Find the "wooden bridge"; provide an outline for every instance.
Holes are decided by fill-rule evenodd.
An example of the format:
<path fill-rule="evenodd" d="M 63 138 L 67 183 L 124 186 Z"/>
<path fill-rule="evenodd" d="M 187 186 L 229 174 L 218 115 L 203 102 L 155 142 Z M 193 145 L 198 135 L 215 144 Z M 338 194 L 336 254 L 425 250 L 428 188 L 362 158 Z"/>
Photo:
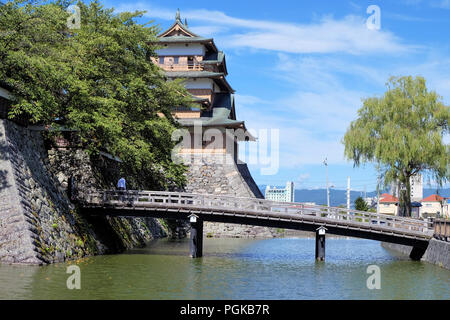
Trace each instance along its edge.
<path fill-rule="evenodd" d="M 433 226 L 431 222 L 422 220 L 333 207 L 306 205 L 299 203 L 274 202 L 268 200 L 253 198 L 243 198 L 223 195 L 193 194 L 177 192 L 153 191 L 99 191 L 88 194 L 81 204 L 84 214 L 130 217 L 152 217 L 172 219 L 185 219 L 191 222 L 191 256 L 198 257 L 202 255 L 203 221 L 219 222 L 263 226 L 316 232 L 316 257 L 319 261 L 325 258 L 325 231 L 337 235 L 363 238 L 412 246 L 411 259 L 420 259 L 433 235 Z"/>

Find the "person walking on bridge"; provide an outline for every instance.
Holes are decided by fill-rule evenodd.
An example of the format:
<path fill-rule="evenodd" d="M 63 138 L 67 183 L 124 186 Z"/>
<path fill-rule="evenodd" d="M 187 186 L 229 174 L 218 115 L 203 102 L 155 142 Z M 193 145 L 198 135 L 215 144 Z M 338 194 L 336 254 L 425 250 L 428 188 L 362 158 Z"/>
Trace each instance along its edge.
<path fill-rule="evenodd" d="M 126 189 L 126 182 L 124 178 L 122 177 L 121 177 L 118 182 L 117 185 L 118 190 L 120 191 L 119 194 L 118 200 L 120 201 L 124 201 L 124 192 Z"/>
<path fill-rule="evenodd" d="M 119 180 L 117 186 L 119 191 L 120 190 L 126 190 L 126 182 L 124 178 L 122 176 Z"/>

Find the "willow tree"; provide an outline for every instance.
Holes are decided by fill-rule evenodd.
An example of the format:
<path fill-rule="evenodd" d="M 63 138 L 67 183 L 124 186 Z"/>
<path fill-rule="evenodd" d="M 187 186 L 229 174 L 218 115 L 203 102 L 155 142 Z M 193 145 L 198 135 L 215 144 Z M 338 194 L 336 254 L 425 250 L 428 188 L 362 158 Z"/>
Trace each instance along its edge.
<path fill-rule="evenodd" d="M 425 78 L 418 76 L 414 78 L 410 76 L 403 77 L 391 77 L 386 85 L 388 90 L 380 97 L 371 97 L 363 100 L 363 105 L 358 111 L 358 118 L 351 123 L 343 139 L 345 147 L 345 157 L 353 161 L 355 166 L 369 162 L 378 163 L 385 187 L 393 182 L 400 184 L 399 204 L 401 215 L 411 216 L 410 178 L 418 173 L 427 174 L 434 178 L 440 185 L 450 179 L 449 159 L 450 155 L 450 148 L 443 140 L 448 133 L 450 114 L 449 107 L 444 105 L 441 97 L 436 92 L 427 89 Z"/>
<path fill-rule="evenodd" d="M 33 122 L 56 128 L 61 125 L 77 130 L 85 149 L 94 155 L 101 151 L 106 151 L 122 160 L 122 170 L 144 187 L 149 186 L 165 188 L 170 185 L 183 185 L 184 168 L 172 162 L 171 151 L 175 143 L 171 139 L 171 132 L 177 127 L 170 111 L 174 106 L 189 105 L 191 101 L 186 90 L 177 81 L 167 82 L 161 70 L 149 59 L 156 56 L 158 28 L 150 23 L 138 23 L 138 19 L 143 17 L 143 12 L 129 12 L 115 13 L 112 9 L 104 8 L 97 0 L 87 4 L 78 1 L 81 17 L 81 24 L 76 30 L 67 25 L 69 14 L 66 10 L 70 1 L 53 1 L 13 0 L 0 4 L 0 80 L 10 88 L 15 98 L 10 114 L 11 118 L 25 115 Z"/>

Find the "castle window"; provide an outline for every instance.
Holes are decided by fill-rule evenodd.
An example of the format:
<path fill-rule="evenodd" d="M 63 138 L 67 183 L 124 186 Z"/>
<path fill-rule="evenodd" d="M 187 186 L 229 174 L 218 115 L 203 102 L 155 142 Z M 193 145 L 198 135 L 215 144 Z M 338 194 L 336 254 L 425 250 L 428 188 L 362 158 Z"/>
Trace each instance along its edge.
<path fill-rule="evenodd" d="M 179 57 L 174 57 L 174 64 L 178 64 L 179 62 Z"/>
<path fill-rule="evenodd" d="M 164 64 L 164 57 L 159 57 L 159 64 Z"/>

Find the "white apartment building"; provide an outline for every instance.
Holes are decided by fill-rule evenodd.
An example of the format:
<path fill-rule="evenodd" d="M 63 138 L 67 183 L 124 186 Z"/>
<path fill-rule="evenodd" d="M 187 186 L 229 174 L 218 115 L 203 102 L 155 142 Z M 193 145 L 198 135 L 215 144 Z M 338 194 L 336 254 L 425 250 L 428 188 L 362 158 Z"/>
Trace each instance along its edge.
<path fill-rule="evenodd" d="M 266 185 L 265 195 L 265 199 L 280 202 L 294 202 L 295 198 L 294 197 L 295 191 L 294 186 L 294 182 L 292 182 L 288 181 L 286 184 L 286 188 L 278 188 L 274 187 L 272 188 L 268 185 L 267 187 Z"/>
<path fill-rule="evenodd" d="M 411 188 L 410 193 L 411 201 L 421 201 L 423 197 L 423 178 L 421 174 L 417 174 L 410 178 L 410 186 Z M 400 184 L 398 183 L 392 183 L 391 186 L 390 194 L 394 196 L 395 197 L 399 197 L 400 191 Z"/>

